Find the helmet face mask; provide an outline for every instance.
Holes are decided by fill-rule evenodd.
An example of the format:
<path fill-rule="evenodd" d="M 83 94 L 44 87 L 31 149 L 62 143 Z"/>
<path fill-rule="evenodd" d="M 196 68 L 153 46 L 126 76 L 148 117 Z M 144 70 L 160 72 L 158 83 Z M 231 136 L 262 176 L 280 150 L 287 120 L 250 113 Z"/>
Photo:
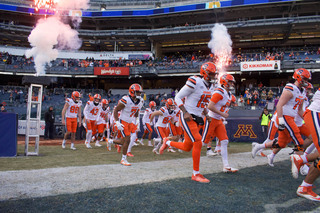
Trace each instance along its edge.
<path fill-rule="evenodd" d="M 77 103 L 79 102 L 80 98 L 80 93 L 78 91 L 74 91 L 74 93 L 73 91 L 71 96 L 74 102 Z"/>
<path fill-rule="evenodd" d="M 94 101 L 93 101 L 95 105 L 98 105 L 100 103 L 101 99 L 101 95 L 97 94 L 95 94 L 94 97 Z"/>
<path fill-rule="evenodd" d="M 166 105 L 167 110 L 168 108 L 169 113 L 171 113 L 176 109 L 176 105 L 175 101 L 171 98 L 169 98 L 168 100 L 167 98 Z"/>
<path fill-rule="evenodd" d="M 204 63 L 201 67 L 200 70 L 200 74 L 203 78 L 205 80 L 212 83 L 215 83 L 215 80 L 217 77 L 218 72 L 214 63 L 210 62 L 206 62 L 208 63 Z"/>
<path fill-rule="evenodd" d="M 297 82 L 303 87 L 307 87 L 308 85 L 308 81 L 311 80 L 311 73 L 307 70 L 303 68 L 299 68 L 294 71 L 293 77 L 296 81 Z"/>
<path fill-rule="evenodd" d="M 234 77 L 232 75 L 228 74 L 223 74 L 220 78 L 220 85 L 226 89 L 229 89 L 227 90 L 231 91 L 235 90 L 235 82 L 236 84 Z"/>
<path fill-rule="evenodd" d="M 156 105 L 157 104 L 153 101 L 152 100 L 149 104 L 150 109 L 153 110 L 155 109 Z"/>
<path fill-rule="evenodd" d="M 105 99 L 103 99 L 101 100 L 102 106 L 104 109 L 107 108 L 108 104 L 108 101 Z"/>
<path fill-rule="evenodd" d="M 142 86 L 136 83 L 134 84 L 132 84 L 129 88 L 129 94 L 132 98 L 141 99 L 141 95 L 143 91 Z"/>

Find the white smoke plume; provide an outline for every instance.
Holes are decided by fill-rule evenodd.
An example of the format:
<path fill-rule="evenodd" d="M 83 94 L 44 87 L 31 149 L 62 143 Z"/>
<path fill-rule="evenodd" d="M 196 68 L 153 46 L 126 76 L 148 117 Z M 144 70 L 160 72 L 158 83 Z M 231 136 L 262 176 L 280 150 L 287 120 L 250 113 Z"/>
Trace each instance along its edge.
<path fill-rule="evenodd" d="M 217 59 L 215 63 L 220 73 L 225 72 L 225 68 L 228 64 L 228 63 L 232 56 L 232 41 L 227 29 L 224 24 L 215 24 L 211 31 L 211 39 L 208 44 L 208 46 L 211 50 L 211 52 L 215 55 Z"/>
<path fill-rule="evenodd" d="M 89 0 L 63 0 L 56 5 L 57 12 L 54 16 L 47 18 L 43 18 L 39 20 L 35 27 L 32 31 L 28 38 L 29 42 L 32 47 L 32 49 L 27 50 L 25 54 L 27 58 L 34 57 L 34 60 L 36 72 L 36 76 L 45 74 L 45 67 L 51 61 L 56 59 L 58 55 L 58 50 L 76 50 L 80 48 L 82 43 L 81 39 L 78 36 L 78 32 L 74 29 L 72 29 L 70 25 L 63 22 L 63 17 L 60 11 L 65 10 L 76 10 L 85 9 L 89 8 Z M 74 26 L 76 28 L 80 25 L 81 21 L 81 17 L 75 15 L 70 17 Z"/>

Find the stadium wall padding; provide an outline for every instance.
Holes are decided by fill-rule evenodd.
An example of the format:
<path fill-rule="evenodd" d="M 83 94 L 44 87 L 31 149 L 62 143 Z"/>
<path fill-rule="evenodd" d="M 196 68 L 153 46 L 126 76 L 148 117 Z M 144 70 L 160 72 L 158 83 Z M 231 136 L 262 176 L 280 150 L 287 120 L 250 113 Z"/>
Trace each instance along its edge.
<path fill-rule="evenodd" d="M 1 125 L 0 132 L 0 157 L 13 157 L 17 155 L 17 136 L 18 118 L 17 114 L 13 113 L 1 113 L 0 111 L 0 127 Z"/>
<path fill-rule="evenodd" d="M 243 117 L 241 118 L 231 118 L 227 119 L 227 123 L 226 127 L 229 140 L 229 141 L 234 142 L 249 142 L 247 143 L 257 142 L 262 143 L 265 139 L 263 135 L 261 127 L 260 122 L 256 117 Z M 138 137 L 141 138 L 143 133 L 143 129 L 142 120 L 140 120 L 140 132 L 138 133 Z M 153 131 L 153 138 L 157 138 L 157 136 L 156 131 Z"/>

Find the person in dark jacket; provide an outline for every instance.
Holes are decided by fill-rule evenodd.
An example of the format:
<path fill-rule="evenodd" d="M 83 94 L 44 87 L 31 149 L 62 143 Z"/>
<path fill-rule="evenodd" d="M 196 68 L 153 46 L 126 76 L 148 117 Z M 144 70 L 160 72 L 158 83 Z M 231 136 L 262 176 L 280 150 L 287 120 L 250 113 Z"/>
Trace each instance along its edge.
<path fill-rule="evenodd" d="M 47 139 L 49 138 L 52 139 L 54 138 L 54 129 L 55 115 L 53 110 L 53 106 L 50 106 L 48 110 L 45 114 L 45 133 L 44 138 Z"/>

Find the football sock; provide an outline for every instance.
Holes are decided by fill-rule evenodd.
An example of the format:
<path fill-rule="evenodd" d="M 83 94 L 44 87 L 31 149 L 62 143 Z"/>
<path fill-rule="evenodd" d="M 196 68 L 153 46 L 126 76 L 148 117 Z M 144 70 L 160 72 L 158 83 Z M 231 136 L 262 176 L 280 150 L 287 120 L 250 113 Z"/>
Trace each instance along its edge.
<path fill-rule="evenodd" d="M 228 158 L 228 152 L 227 148 L 228 144 L 228 140 L 222 140 L 221 143 L 221 154 L 224 167 L 229 167 Z"/>
<path fill-rule="evenodd" d="M 193 170 L 193 174 L 194 176 L 198 174 L 200 174 L 200 172 L 198 171 Z"/>
<path fill-rule="evenodd" d="M 301 185 L 302 186 L 309 187 L 307 186 L 311 186 L 313 185 L 306 182 L 304 180 Z"/>

